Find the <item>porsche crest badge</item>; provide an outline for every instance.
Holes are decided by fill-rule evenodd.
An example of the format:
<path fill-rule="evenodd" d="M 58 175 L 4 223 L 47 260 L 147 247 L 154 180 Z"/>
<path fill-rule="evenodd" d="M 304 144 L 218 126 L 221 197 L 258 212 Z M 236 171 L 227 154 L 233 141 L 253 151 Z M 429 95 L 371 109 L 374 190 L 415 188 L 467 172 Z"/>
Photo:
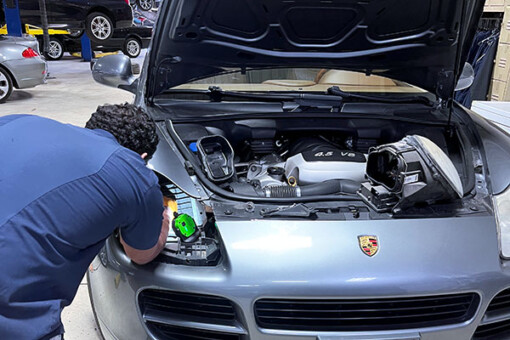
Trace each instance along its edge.
<path fill-rule="evenodd" d="M 368 236 L 364 235 L 362 236 L 358 236 L 358 239 L 360 248 L 364 254 L 370 257 L 376 255 L 379 249 L 379 244 L 377 236 Z"/>

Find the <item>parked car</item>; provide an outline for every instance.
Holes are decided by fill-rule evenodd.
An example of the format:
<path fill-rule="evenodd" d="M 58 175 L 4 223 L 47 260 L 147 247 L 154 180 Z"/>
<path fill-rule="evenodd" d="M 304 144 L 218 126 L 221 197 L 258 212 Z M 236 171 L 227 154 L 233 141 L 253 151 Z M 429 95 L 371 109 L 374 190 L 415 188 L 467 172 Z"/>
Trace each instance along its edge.
<path fill-rule="evenodd" d="M 85 30 L 91 39 L 97 42 L 105 41 L 111 37 L 115 28 L 123 28 L 132 26 L 133 17 L 132 10 L 127 0 L 46 0 L 46 6 L 49 25 L 52 28 L 72 29 L 76 36 L 80 36 Z M 19 0 L 19 4 L 20 14 L 23 24 L 29 24 L 41 26 L 41 14 L 38 1 L 30 0 Z"/>
<path fill-rule="evenodd" d="M 135 58 L 139 56 L 142 50 L 148 48 L 151 40 L 152 32 L 152 27 L 139 27 L 133 26 L 128 28 L 115 29 L 111 38 L 101 43 L 92 42 L 92 47 L 94 51 L 113 52 L 121 50 L 126 55 L 131 58 Z M 68 35 L 52 35 L 50 38 L 49 52 L 45 55 L 48 60 L 60 60 L 65 52 L 73 53 L 76 52 L 81 52 L 81 40 Z M 40 37 L 40 44 L 43 45 L 43 37 Z"/>
<path fill-rule="evenodd" d="M 150 11 L 150 10 L 159 8 L 160 4 L 161 4 L 162 0 L 130 0 L 130 3 L 133 7 L 138 6 L 139 9 L 145 11 Z"/>
<path fill-rule="evenodd" d="M 0 103 L 5 103 L 12 93 L 13 89 L 24 89 L 33 87 L 45 83 L 47 72 L 47 66 L 45 61 L 40 55 L 38 43 L 36 39 L 31 37 L 16 37 L 0 36 Z"/>
<path fill-rule="evenodd" d="M 150 27 L 154 27 L 158 14 L 158 12 L 156 11 L 149 11 L 141 10 L 139 6 L 135 5 L 133 8 L 134 23 L 139 26 Z"/>
<path fill-rule="evenodd" d="M 372 1 L 197 0 L 164 2 L 140 78 L 133 77 L 130 58 L 118 55 L 101 58 L 93 65 L 93 76 L 98 82 L 136 92 L 136 102 L 154 118 L 161 141 L 149 165 L 159 177 L 166 204 L 175 213 L 166 249 L 154 262 L 144 266 L 135 265 L 125 254 L 117 235 L 111 236 L 88 270 L 88 282 L 93 309 L 105 339 L 254 339 L 258 340 L 319 339 L 461 339 L 504 338 L 510 328 L 510 135 L 452 100 L 454 91 L 472 83 L 465 60 L 483 5 L 483 0 Z"/>

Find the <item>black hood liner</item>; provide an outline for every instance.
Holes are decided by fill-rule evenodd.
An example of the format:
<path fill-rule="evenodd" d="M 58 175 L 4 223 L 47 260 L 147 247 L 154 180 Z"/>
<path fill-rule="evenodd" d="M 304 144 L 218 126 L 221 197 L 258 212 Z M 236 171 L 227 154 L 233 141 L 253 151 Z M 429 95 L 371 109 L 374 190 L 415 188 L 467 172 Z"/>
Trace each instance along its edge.
<path fill-rule="evenodd" d="M 154 39 L 150 64 L 152 72 L 149 78 L 148 96 L 156 95 L 168 88 L 233 69 L 269 68 L 286 67 L 331 68 L 356 71 L 384 76 L 410 83 L 437 94 L 444 99 L 452 98 L 454 86 L 462 68 L 483 7 L 483 0 L 375 0 L 358 1 L 278 0 L 173 0 L 164 2 Z"/>

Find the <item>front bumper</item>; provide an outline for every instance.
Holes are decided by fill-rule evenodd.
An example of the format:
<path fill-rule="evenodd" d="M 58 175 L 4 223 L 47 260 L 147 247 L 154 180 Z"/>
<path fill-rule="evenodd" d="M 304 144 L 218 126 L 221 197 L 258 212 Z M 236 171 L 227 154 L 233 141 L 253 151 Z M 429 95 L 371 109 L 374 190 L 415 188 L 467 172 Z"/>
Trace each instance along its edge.
<path fill-rule="evenodd" d="M 16 88 L 21 89 L 31 88 L 45 83 L 47 75 L 47 64 L 45 60 L 40 57 L 33 57 L 35 58 L 30 58 L 14 60 L 10 60 L 1 64 L 9 70 L 10 70 L 14 77 L 15 78 Z"/>
<path fill-rule="evenodd" d="M 140 291 L 151 288 L 224 297 L 233 303 L 238 315 L 238 326 L 229 330 L 241 334 L 240 339 L 282 340 L 293 339 L 320 340 L 355 339 L 471 339 L 479 325 L 510 318 L 510 310 L 486 316 L 485 312 L 489 304 L 496 295 L 510 286 L 510 268 L 499 260 L 496 227 L 493 216 L 452 219 L 317 222 L 299 221 L 217 221 L 225 247 L 223 260 L 218 266 L 197 268 L 158 263 L 142 267 L 131 264 L 114 239 L 110 239 L 100 257 L 94 260 L 89 275 L 93 299 L 100 322 L 117 338 L 159 338 L 147 328 L 147 315 L 142 315 L 137 301 Z M 264 329 L 257 324 L 254 311 L 255 301 L 264 298 L 306 299 L 365 299 L 431 296 L 474 292 L 480 296 L 480 302 L 473 317 L 462 323 L 431 327 L 359 332 L 323 332 Z M 198 323 L 170 315 L 160 315 L 158 322 L 174 326 L 199 328 L 228 333 L 229 328 L 204 322 Z M 380 242 L 379 254 L 371 258 L 361 252 L 357 240 L 358 235 L 378 235 Z"/>

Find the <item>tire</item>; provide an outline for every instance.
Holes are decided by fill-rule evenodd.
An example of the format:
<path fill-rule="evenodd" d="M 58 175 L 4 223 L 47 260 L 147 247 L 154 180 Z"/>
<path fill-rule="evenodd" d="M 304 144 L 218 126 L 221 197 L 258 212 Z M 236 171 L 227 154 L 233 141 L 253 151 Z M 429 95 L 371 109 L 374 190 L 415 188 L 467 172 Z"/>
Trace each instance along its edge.
<path fill-rule="evenodd" d="M 127 39 L 126 40 L 124 44 L 123 51 L 124 54 L 131 58 L 137 58 L 140 54 L 142 49 L 142 45 L 138 38 L 131 37 Z"/>
<path fill-rule="evenodd" d="M 137 0 L 138 7 L 141 9 L 145 11 L 149 11 L 153 8 L 154 2 L 154 0 Z"/>
<path fill-rule="evenodd" d="M 13 89 L 13 82 L 11 77 L 8 72 L 4 69 L 0 67 L 0 104 L 5 103 L 12 93 Z"/>
<path fill-rule="evenodd" d="M 87 18 L 86 23 L 86 31 L 89 38 L 93 41 L 99 43 L 103 42 L 109 39 L 113 34 L 114 30 L 114 26 L 112 21 L 105 13 L 95 12 L 90 14 Z"/>
<path fill-rule="evenodd" d="M 45 55 L 46 59 L 54 61 L 59 60 L 63 57 L 64 53 L 64 46 L 60 40 L 56 38 L 52 37 L 50 37 L 49 47 L 48 51 Z"/>

